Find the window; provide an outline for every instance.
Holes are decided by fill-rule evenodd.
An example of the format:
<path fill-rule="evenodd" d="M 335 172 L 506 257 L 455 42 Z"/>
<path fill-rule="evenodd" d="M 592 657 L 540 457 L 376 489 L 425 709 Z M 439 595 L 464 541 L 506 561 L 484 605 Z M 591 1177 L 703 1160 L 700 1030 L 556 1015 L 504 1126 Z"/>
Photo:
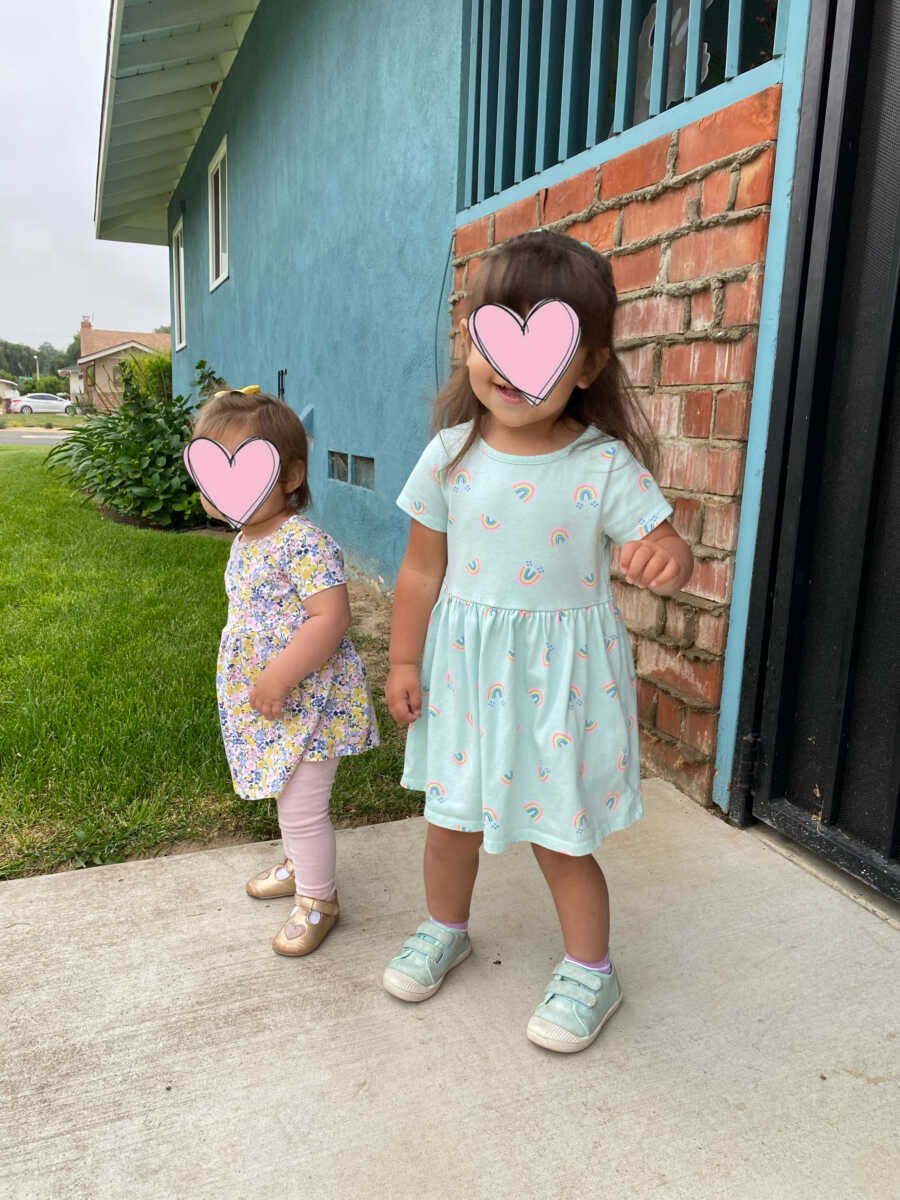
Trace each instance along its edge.
<path fill-rule="evenodd" d="M 329 478 L 343 482 L 348 482 L 349 477 L 348 470 L 348 454 L 331 450 L 328 453 L 328 472 Z"/>
<path fill-rule="evenodd" d="M 180 350 L 186 345 L 185 318 L 184 273 L 184 248 L 183 219 L 179 219 L 173 231 L 171 248 L 172 260 L 171 266 L 173 285 L 174 328 L 175 338 L 175 349 Z"/>
<path fill-rule="evenodd" d="M 208 168 L 209 224 L 209 256 L 210 292 L 228 277 L 228 238 L 227 183 L 226 169 L 227 157 L 227 136 L 222 141 Z"/>
<path fill-rule="evenodd" d="M 351 462 L 352 473 L 351 482 L 356 486 L 374 489 L 375 485 L 375 468 L 374 459 L 370 457 L 351 455 Z"/>

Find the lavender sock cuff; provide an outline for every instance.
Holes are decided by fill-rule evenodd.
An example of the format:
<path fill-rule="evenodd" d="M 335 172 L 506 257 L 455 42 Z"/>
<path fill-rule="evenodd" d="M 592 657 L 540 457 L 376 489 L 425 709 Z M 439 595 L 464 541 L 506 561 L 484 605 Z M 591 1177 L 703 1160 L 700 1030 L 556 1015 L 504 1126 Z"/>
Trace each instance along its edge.
<path fill-rule="evenodd" d="M 611 973 L 611 964 L 608 952 L 603 959 L 596 962 L 586 962 L 575 958 L 567 953 L 564 960 L 583 967 L 587 969 L 607 973 Z"/>
<path fill-rule="evenodd" d="M 439 920 L 435 918 L 429 913 L 429 920 L 432 922 L 450 930 L 467 932 L 468 928 L 468 921 L 460 923 L 453 923 Z"/>

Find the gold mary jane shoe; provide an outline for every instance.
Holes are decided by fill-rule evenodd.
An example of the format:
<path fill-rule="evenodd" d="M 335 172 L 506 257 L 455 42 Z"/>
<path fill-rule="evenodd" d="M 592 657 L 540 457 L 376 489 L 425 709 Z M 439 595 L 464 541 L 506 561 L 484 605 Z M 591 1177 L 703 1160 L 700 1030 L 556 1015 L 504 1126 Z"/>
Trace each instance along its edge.
<path fill-rule="evenodd" d="M 283 862 L 251 878 L 246 884 L 246 891 L 250 896 L 260 899 L 267 899 L 295 894 L 295 883 L 293 867 L 291 861 L 286 858 Z"/>
<path fill-rule="evenodd" d="M 294 907 L 287 921 L 273 940 L 273 949 L 281 955 L 298 956 L 309 954 L 319 946 L 338 919 L 340 913 L 337 892 L 332 900 L 323 900 L 296 894 Z"/>

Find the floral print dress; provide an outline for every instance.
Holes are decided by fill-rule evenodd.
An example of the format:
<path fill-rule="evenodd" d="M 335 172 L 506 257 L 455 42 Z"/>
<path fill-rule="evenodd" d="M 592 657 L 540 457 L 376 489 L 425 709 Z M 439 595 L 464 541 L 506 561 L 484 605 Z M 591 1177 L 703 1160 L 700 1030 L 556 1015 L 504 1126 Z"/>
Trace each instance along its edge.
<path fill-rule="evenodd" d="M 233 541 L 225 575 L 229 609 L 219 648 L 216 681 L 219 713 L 225 749 L 236 793 L 247 800 L 277 796 L 300 761 L 319 761 L 363 752 L 379 744 L 378 730 L 362 660 L 347 635 L 323 666 L 300 681 L 286 697 L 282 720 L 268 720 L 251 707 L 249 697 L 258 673 L 282 650 L 309 617 L 303 602 L 317 593 L 345 582 L 342 551 L 330 536 L 296 513 L 266 538 L 246 539 L 239 533 Z"/>

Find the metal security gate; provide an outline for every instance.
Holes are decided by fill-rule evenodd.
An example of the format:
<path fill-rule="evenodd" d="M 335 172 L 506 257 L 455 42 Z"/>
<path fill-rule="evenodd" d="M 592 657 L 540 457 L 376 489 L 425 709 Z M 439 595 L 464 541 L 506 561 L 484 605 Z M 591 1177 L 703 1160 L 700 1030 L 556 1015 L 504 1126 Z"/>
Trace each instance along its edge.
<path fill-rule="evenodd" d="M 900 900 L 900 601 L 900 303 L 900 5 L 859 0 L 816 0 L 813 6 L 773 402 L 755 560 L 729 819 L 741 825 L 760 818 L 889 895 Z"/>

